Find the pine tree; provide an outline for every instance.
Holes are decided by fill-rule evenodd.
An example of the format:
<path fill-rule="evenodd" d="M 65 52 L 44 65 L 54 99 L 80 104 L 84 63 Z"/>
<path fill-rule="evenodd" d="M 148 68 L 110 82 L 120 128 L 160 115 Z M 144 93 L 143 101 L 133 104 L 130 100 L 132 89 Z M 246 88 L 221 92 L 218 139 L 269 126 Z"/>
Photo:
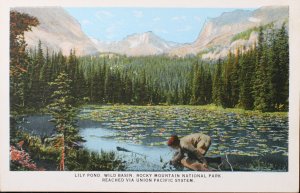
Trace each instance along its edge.
<path fill-rule="evenodd" d="M 199 86 L 200 80 L 201 76 L 200 78 L 199 65 L 197 60 L 197 64 L 196 62 L 193 68 L 193 72 L 194 72 L 192 81 L 191 98 L 190 104 L 195 105 L 199 103 L 199 89 L 200 91 Z"/>
<path fill-rule="evenodd" d="M 225 107 L 232 107 L 231 103 L 232 95 L 232 91 L 233 87 L 232 82 L 232 77 L 234 62 L 234 58 L 233 54 L 229 51 L 227 60 L 225 63 L 224 70 L 223 74 L 224 74 L 223 78 L 224 82 L 224 92 L 223 96 L 224 104 Z"/>
<path fill-rule="evenodd" d="M 76 84 L 77 85 L 82 83 L 80 82 L 78 82 L 78 78 L 76 76 L 78 72 L 77 70 L 78 66 L 78 61 L 77 59 L 75 50 L 71 49 L 69 55 L 67 59 L 66 68 L 66 72 L 67 72 L 69 77 L 72 81 L 70 87 L 71 85 L 71 95 L 77 99 L 78 92 Z"/>
<path fill-rule="evenodd" d="M 28 14 L 20 13 L 16 11 L 11 11 L 10 14 L 10 102 L 12 111 L 17 111 L 21 109 L 19 108 L 24 108 L 27 103 L 26 91 L 28 90 L 28 84 L 29 78 L 28 71 L 28 67 L 30 63 L 30 60 L 26 51 L 26 44 L 24 34 L 25 31 L 30 31 L 32 27 L 39 25 L 39 21 L 34 17 L 29 16 Z"/>
<path fill-rule="evenodd" d="M 48 82 L 52 81 L 51 80 L 52 74 L 52 70 L 49 53 L 48 48 L 46 48 L 46 56 L 44 62 L 44 64 L 41 69 L 40 76 L 41 94 L 42 106 L 44 106 L 49 103 L 49 98 L 51 91 L 48 86 Z"/>
<path fill-rule="evenodd" d="M 93 89 L 94 96 L 93 97 L 93 101 L 99 103 L 103 102 L 102 101 L 103 95 L 102 97 L 103 93 L 102 95 L 103 90 L 102 86 L 103 86 L 101 82 L 101 71 L 99 70 L 95 72 L 93 78 L 93 82 L 92 86 L 93 85 L 91 89 Z"/>
<path fill-rule="evenodd" d="M 114 89 L 114 77 L 111 70 L 108 68 L 106 72 L 105 83 L 104 92 L 105 100 L 106 102 L 110 102 L 114 103 L 114 95 L 113 97 Z"/>
<path fill-rule="evenodd" d="M 212 101 L 212 87 L 213 83 L 212 82 L 212 78 L 210 70 L 208 69 L 207 73 L 206 71 L 205 82 L 204 86 L 205 94 L 205 104 L 210 104 Z"/>
<path fill-rule="evenodd" d="M 101 77 L 101 82 L 99 86 L 100 88 L 98 89 L 102 89 L 101 96 L 101 103 L 105 102 L 105 84 L 107 73 L 107 66 L 105 58 L 104 57 L 103 64 L 103 65 L 101 69 L 101 75 L 100 79 Z"/>
<path fill-rule="evenodd" d="M 83 140 L 78 131 L 75 118 L 76 116 L 76 110 L 74 106 L 74 99 L 71 94 L 71 89 L 70 84 L 71 86 L 72 81 L 65 72 L 61 72 L 58 76 L 54 81 L 49 83 L 49 87 L 50 85 L 54 91 L 52 95 L 51 94 L 52 102 L 48 106 L 49 111 L 52 116 L 52 120 L 55 124 L 56 130 L 56 138 L 55 145 L 61 152 L 59 160 L 59 166 L 60 170 L 65 170 L 65 159 L 67 159 L 69 155 L 68 155 L 74 148 L 78 146 L 78 142 L 82 142 Z"/>
<path fill-rule="evenodd" d="M 42 100 L 43 95 L 43 91 L 44 87 L 42 86 L 45 86 L 41 80 L 41 77 L 42 69 L 45 64 L 44 51 L 43 53 L 42 44 L 40 40 L 39 39 L 38 46 L 31 65 L 30 80 L 31 85 L 30 88 L 31 97 L 29 102 L 31 107 L 38 109 L 38 108 L 42 107 L 43 103 L 42 104 L 43 98 Z"/>
<path fill-rule="evenodd" d="M 120 71 L 119 70 L 116 70 L 115 74 L 114 72 L 114 88 L 113 93 L 114 103 L 120 103 L 122 100 L 122 95 L 121 95 L 123 87 L 124 87 L 121 77 Z"/>
<path fill-rule="evenodd" d="M 275 104 L 275 109 L 278 110 L 287 110 L 288 108 L 288 104 L 289 82 L 289 50 L 288 35 L 286 29 L 285 23 L 283 23 L 282 27 L 276 32 L 273 33 L 274 39 L 273 37 L 272 45 L 273 59 L 272 57 L 273 63 L 272 78 L 272 82 L 274 93 L 273 99 Z"/>
<path fill-rule="evenodd" d="M 87 82 L 84 76 L 84 71 L 79 67 L 79 63 L 77 63 L 76 66 L 75 74 L 75 78 L 74 82 L 75 82 L 73 91 L 74 90 L 76 92 L 75 97 L 76 97 L 76 101 L 77 103 L 81 103 L 84 102 L 83 99 L 88 96 L 88 87 Z"/>
<path fill-rule="evenodd" d="M 220 59 L 219 59 L 217 64 L 216 69 L 214 76 L 213 84 L 212 95 L 213 103 L 220 106 L 223 106 L 224 102 L 223 98 L 224 94 L 224 87 L 222 75 L 222 64 Z"/>
<path fill-rule="evenodd" d="M 198 83 L 199 85 L 199 97 L 198 104 L 202 105 L 206 104 L 206 94 L 205 96 L 206 88 L 206 83 L 207 85 L 206 79 L 205 79 L 207 75 L 204 69 L 203 64 L 202 62 L 200 65 L 199 73 L 200 75 L 200 79 Z"/>
<path fill-rule="evenodd" d="M 148 97 L 148 91 L 146 77 L 146 73 L 144 69 L 141 74 L 140 83 L 139 81 L 136 88 L 137 96 L 137 100 L 138 104 L 145 104 L 149 101 L 147 101 Z M 171 102 L 171 99 L 170 100 Z"/>
<path fill-rule="evenodd" d="M 130 104 L 132 100 L 133 96 L 132 89 L 132 82 L 128 76 L 129 75 L 125 75 L 123 82 L 124 82 L 124 86 L 122 91 L 123 101 L 126 104 Z"/>
<path fill-rule="evenodd" d="M 254 89 L 254 109 L 264 111 L 268 111 L 272 110 L 272 90 L 270 68 L 269 54 L 268 43 L 264 36 L 263 30 L 261 26 L 260 28 L 258 42 L 257 52 L 257 56 L 255 72 Z"/>
<path fill-rule="evenodd" d="M 231 86 L 231 94 L 229 102 L 229 107 L 235 107 L 238 103 L 239 99 L 239 95 L 240 89 L 239 91 L 240 85 L 239 77 L 240 75 L 240 63 L 239 65 L 240 59 L 240 51 L 241 50 L 237 49 L 234 57 L 234 61 L 232 71 L 230 78 Z"/>
<path fill-rule="evenodd" d="M 255 52 L 256 48 L 254 46 L 254 48 L 247 52 L 248 53 L 243 54 L 242 58 L 240 62 L 241 69 L 240 74 L 240 83 L 239 102 L 239 106 L 242 108 L 249 110 L 253 109 L 253 101 L 254 103 L 253 94 L 253 86 L 252 84 L 254 79 L 255 67 L 255 58 L 256 54 Z"/>
<path fill-rule="evenodd" d="M 253 86 L 254 96 L 254 108 L 260 110 L 261 110 L 265 107 L 263 106 L 264 104 L 263 98 L 261 95 L 265 94 L 261 92 L 263 92 L 263 83 L 262 83 L 264 75 L 263 73 L 262 64 L 263 60 L 262 62 L 263 50 L 263 48 L 264 36 L 262 27 L 260 27 L 259 30 L 258 42 L 257 49 L 256 61 L 255 68 L 255 77 Z"/>

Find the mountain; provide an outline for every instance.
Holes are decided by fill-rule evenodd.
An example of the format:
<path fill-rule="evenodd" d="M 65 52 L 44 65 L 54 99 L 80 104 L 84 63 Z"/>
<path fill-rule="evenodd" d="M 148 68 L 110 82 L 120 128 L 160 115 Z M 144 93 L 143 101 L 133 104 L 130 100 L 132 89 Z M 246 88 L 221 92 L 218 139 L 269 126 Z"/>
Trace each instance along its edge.
<path fill-rule="evenodd" d="M 80 23 L 66 12 L 63 8 L 57 7 L 39 7 L 37 8 L 14 8 L 12 9 L 22 13 L 26 13 L 37 18 L 41 24 L 36 27 L 33 27 L 31 32 L 25 32 L 25 39 L 27 43 L 29 48 L 35 48 L 38 44 L 38 42 L 40 39 L 44 47 L 44 49 L 46 45 L 51 53 L 53 51 L 57 52 L 61 50 L 64 55 L 68 55 L 71 49 L 75 49 L 77 55 L 86 55 L 95 53 L 97 50 L 96 46 L 85 34 L 82 30 Z"/>
<path fill-rule="evenodd" d="M 98 51 L 103 52 L 111 52 L 120 54 L 124 54 L 128 56 L 132 56 L 153 55 L 157 55 L 164 54 L 173 49 L 179 46 L 180 44 L 173 42 L 166 41 L 159 37 L 157 35 L 150 31 L 147 32 L 138 34 L 129 35 L 122 40 L 120 41 L 106 42 L 93 39 L 93 42 L 97 45 Z"/>
<path fill-rule="evenodd" d="M 283 22 L 288 22 L 288 7 L 282 6 L 270 6 L 268 7 L 262 7 L 252 11 L 248 10 L 237 10 L 230 12 L 226 12 L 215 18 L 211 18 L 207 20 L 195 41 L 188 44 L 180 44 L 164 40 L 152 32 L 148 32 L 130 35 L 119 41 L 107 42 L 90 38 L 84 34 L 78 21 L 68 14 L 64 9 L 59 7 L 21 8 L 13 8 L 18 11 L 37 17 L 40 22 L 39 26 L 32 28 L 32 32 L 25 32 L 25 39 L 31 49 L 38 45 L 40 39 L 45 47 L 46 44 L 50 51 L 57 51 L 61 50 L 63 54 L 68 55 L 71 49 L 76 49 L 77 55 L 88 55 L 101 52 L 123 54 L 130 56 L 157 55 L 166 54 L 170 56 L 176 56 L 183 57 L 189 55 L 200 55 L 205 59 L 215 59 L 226 56 L 229 50 L 233 51 L 238 47 L 243 47 L 250 48 L 257 40 L 258 33 L 257 26 L 267 26 L 272 24 L 276 27 L 280 27 Z M 199 30 L 202 28 L 199 25 Z"/>
<path fill-rule="evenodd" d="M 260 8 L 253 11 L 245 10 L 236 10 L 232 12 L 226 12 L 218 17 L 208 19 L 201 31 L 197 39 L 193 43 L 184 45 L 176 48 L 169 51 L 169 55 L 183 56 L 192 54 L 196 55 L 197 54 L 202 53 L 202 58 L 209 59 L 216 59 L 227 55 L 229 50 L 233 50 L 239 47 L 243 46 L 248 47 L 254 44 L 257 39 L 257 31 L 255 28 L 273 23 L 274 26 L 277 27 L 281 26 L 283 22 L 288 21 L 288 7 L 280 6 L 269 6 Z M 238 35 L 242 35 L 243 32 L 248 34 L 241 38 L 238 38 Z"/>

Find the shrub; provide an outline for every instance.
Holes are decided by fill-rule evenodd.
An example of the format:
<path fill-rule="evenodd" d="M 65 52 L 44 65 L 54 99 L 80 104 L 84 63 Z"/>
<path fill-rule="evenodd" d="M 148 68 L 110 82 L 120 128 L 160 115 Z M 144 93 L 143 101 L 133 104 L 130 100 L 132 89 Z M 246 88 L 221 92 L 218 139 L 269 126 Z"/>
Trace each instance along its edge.
<path fill-rule="evenodd" d="M 29 171 L 44 170 L 42 169 L 37 167 L 33 160 L 30 157 L 28 153 L 21 149 L 21 150 L 18 149 L 14 146 L 10 146 L 10 162 L 11 170 L 16 171 Z"/>
<path fill-rule="evenodd" d="M 99 153 L 95 152 L 91 152 L 85 149 L 78 149 L 80 150 L 75 150 L 71 152 L 69 152 L 69 156 L 65 159 L 67 169 L 69 170 L 76 171 L 120 171 L 125 170 L 126 167 L 124 162 L 119 158 L 117 156 L 115 152 L 106 152 L 102 151 Z"/>

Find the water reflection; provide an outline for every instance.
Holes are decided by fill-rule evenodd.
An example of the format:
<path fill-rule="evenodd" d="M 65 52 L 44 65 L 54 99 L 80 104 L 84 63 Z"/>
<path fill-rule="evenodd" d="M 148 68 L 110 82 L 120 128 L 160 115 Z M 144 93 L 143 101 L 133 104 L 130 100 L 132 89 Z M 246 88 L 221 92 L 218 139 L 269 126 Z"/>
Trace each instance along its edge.
<path fill-rule="evenodd" d="M 83 146 L 92 151 L 117 151 L 117 147 L 121 147 L 131 151 L 131 152 L 118 151 L 118 155 L 122 157 L 129 165 L 128 170 L 140 170 L 149 171 L 162 170 L 162 166 L 172 157 L 172 152 L 166 145 L 166 141 L 169 136 L 174 133 L 180 136 L 201 131 L 211 136 L 213 141 L 212 145 L 207 155 L 230 155 L 232 160 L 236 162 L 236 168 L 244 164 L 245 167 L 252 167 L 250 160 L 255 162 L 255 159 L 265 160 L 266 163 L 272 165 L 272 171 L 283 167 L 287 170 L 288 140 L 288 122 L 287 117 L 265 116 L 257 116 L 251 115 L 202 110 L 195 107 L 144 107 L 128 106 L 122 107 L 104 106 L 100 106 L 96 108 L 83 108 L 79 115 L 78 127 L 80 128 L 80 134 L 86 141 Z M 48 136 L 55 135 L 54 124 L 48 121 L 52 118 L 48 115 L 32 115 L 27 117 L 18 125 L 25 130 L 35 135 Z M 246 161 L 249 161 L 249 165 L 245 166 Z M 233 156 L 243 156 L 242 158 Z"/>

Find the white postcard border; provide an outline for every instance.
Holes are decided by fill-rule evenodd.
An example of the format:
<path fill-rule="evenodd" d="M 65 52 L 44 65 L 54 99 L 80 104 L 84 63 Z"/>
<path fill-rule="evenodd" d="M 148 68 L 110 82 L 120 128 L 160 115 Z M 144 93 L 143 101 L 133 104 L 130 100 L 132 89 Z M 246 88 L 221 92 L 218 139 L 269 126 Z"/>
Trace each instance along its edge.
<path fill-rule="evenodd" d="M 0 164 L 1 169 L 0 178 L 0 190 L 5 191 L 117 191 L 121 192 L 126 191 L 171 192 L 223 192 L 227 191 L 232 192 L 248 191 L 257 192 L 299 192 L 299 113 L 300 77 L 299 72 L 300 57 L 299 50 L 300 40 L 299 36 L 300 32 L 300 3 L 295 0 L 253 0 L 249 1 L 237 0 L 195 0 L 175 1 L 161 0 L 156 2 L 148 0 L 107 0 L 103 1 L 89 0 L 84 1 L 64 0 L 33 0 L 29 1 L 17 0 L 1 0 L 0 13 L 1 53 L 0 62 L 1 66 L 0 75 L 0 94 L 1 98 L 0 111 L 1 122 L 0 135 Z M 163 174 L 182 174 L 182 172 L 60 172 L 56 171 L 34 172 L 15 172 L 9 171 L 9 11 L 10 7 L 19 6 L 52 6 L 75 7 L 89 7 L 93 6 L 106 7 L 196 7 L 219 8 L 223 7 L 234 8 L 244 8 L 265 6 L 269 5 L 289 5 L 290 62 L 290 83 L 289 138 L 289 172 L 203 172 L 206 174 L 220 174 L 221 178 L 197 178 L 195 183 L 186 182 L 178 183 L 146 182 L 123 183 L 117 182 L 111 183 L 101 182 L 101 178 L 95 177 L 74 177 L 78 174 L 121 174 Z M 184 172 L 193 174 L 196 172 Z"/>

